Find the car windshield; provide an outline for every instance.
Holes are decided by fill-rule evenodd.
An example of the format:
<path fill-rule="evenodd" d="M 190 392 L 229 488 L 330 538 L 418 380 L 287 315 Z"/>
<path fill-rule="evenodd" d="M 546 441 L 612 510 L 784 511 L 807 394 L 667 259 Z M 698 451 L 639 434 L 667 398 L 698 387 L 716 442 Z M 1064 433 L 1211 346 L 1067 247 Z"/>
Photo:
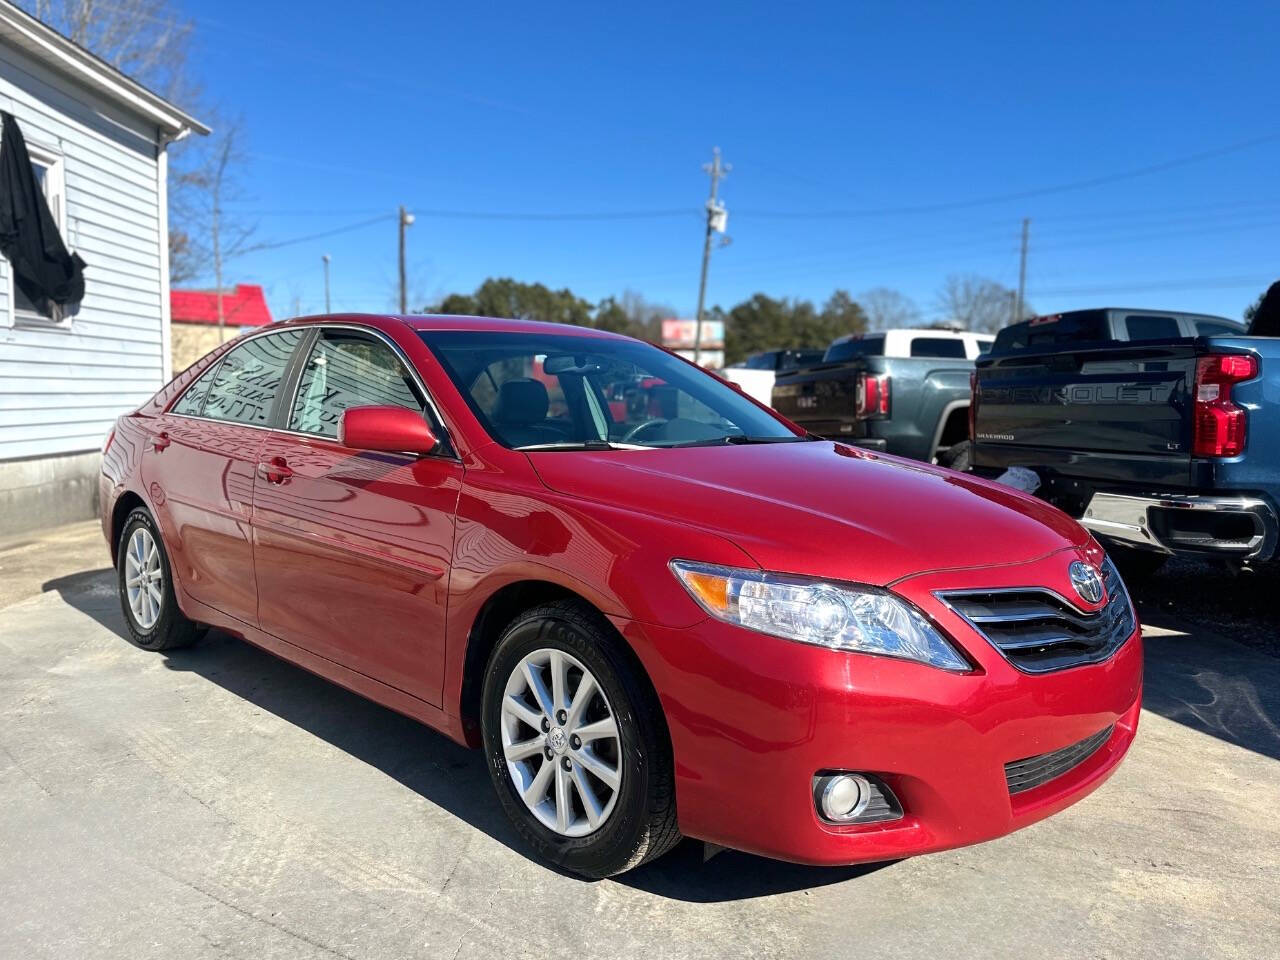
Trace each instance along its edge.
<path fill-rule="evenodd" d="M 529 450 L 633 449 L 743 443 L 791 442 L 806 439 L 718 379 L 652 345 L 632 340 L 556 334 L 467 331 L 423 331 L 419 333 L 492 437 L 507 447 Z"/>

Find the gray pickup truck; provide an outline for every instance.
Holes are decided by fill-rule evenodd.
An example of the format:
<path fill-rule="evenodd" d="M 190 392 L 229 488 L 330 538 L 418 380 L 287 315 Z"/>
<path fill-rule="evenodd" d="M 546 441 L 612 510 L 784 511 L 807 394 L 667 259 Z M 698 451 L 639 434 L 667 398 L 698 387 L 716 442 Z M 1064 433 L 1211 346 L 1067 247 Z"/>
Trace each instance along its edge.
<path fill-rule="evenodd" d="M 829 345 L 820 364 L 777 375 L 772 392 L 772 407 L 813 434 L 928 462 L 946 462 L 949 449 L 967 439 L 970 380 L 976 358 L 989 349 L 994 336 L 961 331 L 926 329 L 902 329 L 842 337 Z"/>

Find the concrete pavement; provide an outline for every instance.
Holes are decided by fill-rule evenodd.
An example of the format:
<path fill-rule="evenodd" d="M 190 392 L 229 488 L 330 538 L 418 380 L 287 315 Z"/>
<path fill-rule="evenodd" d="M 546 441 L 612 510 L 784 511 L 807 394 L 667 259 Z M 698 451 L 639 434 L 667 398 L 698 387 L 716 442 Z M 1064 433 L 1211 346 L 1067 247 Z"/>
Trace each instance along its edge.
<path fill-rule="evenodd" d="M 697 844 L 617 880 L 592 883 L 556 874 L 527 859 L 498 810 L 479 755 L 223 634 L 167 656 L 142 652 L 126 643 L 104 546 L 72 535 L 45 554 L 52 567 L 36 592 L 0 612 L 0 957 L 174 958 L 783 957 L 1241 957 L 1272 956 L 1280 937 L 1280 661 L 1167 620 L 1149 631 L 1147 705 L 1138 739 L 1122 769 L 1097 793 L 1055 818 L 992 844 L 890 864 L 852 869 L 811 869 L 725 852 L 704 863 Z M 39 568 L 44 561 L 14 559 L 30 545 L 0 552 L 0 572 Z"/>

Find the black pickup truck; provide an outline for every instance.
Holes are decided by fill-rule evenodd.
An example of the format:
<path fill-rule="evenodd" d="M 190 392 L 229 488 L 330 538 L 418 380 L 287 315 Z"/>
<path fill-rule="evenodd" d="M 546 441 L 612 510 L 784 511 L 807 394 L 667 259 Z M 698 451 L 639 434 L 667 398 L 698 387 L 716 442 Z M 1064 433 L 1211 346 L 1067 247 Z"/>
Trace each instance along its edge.
<path fill-rule="evenodd" d="M 993 477 L 1017 466 L 1034 471 L 1040 483 L 1036 493 L 1078 519 L 1122 556 L 1134 572 L 1148 572 L 1172 554 L 1192 554 L 1246 564 L 1276 558 L 1280 461 L 1280 339 L 1246 336 L 1243 326 L 1227 319 L 1149 310 L 1098 309 L 1042 317 L 1007 327 L 999 333 L 990 353 L 977 361 L 974 378 L 972 439 L 968 457 L 973 472 Z"/>

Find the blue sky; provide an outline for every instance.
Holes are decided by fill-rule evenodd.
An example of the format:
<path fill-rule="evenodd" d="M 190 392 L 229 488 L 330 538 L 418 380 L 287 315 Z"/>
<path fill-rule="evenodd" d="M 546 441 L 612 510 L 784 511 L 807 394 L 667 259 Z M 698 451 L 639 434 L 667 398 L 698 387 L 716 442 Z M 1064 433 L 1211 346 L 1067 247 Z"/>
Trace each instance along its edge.
<path fill-rule="evenodd" d="M 714 253 L 707 300 L 727 307 L 756 291 L 822 300 L 835 288 L 896 287 L 932 315 L 940 282 L 950 273 L 977 273 L 1014 286 L 1021 218 L 1032 218 L 1027 299 L 1041 312 L 1112 303 L 1238 314 L 1280 271 L 1280 7 L 1274 3 L 1192 4 L 590 4 L 256 3 L 190 0 L 185 8 L 197 25 L 195 69 L 213 100 L 245 117 L 246 188 L 238 213 L 257 222 L 260 242 L 285 241 L 386 216 L 374 224 L 248 256 L 230 265 L 226 280 L 263 283 L 276 316 L 323 309 L 321 253 L 332 254 L 334 309 L 386 310 L 395 302 L 396 206 L 404 202 L 418 219 L 409 232 L 410 287 L 415 304 L 474 287 L 490 274 L 568 287 L 593 301 L 629 288 L 690 315 L 696 300 L 706 179 L 700 168 L 717 144 L 734 168 L 722 186 L 733 244 Z M 486 220 L 474 214 L 633 214 L 641 218 Z"/>

